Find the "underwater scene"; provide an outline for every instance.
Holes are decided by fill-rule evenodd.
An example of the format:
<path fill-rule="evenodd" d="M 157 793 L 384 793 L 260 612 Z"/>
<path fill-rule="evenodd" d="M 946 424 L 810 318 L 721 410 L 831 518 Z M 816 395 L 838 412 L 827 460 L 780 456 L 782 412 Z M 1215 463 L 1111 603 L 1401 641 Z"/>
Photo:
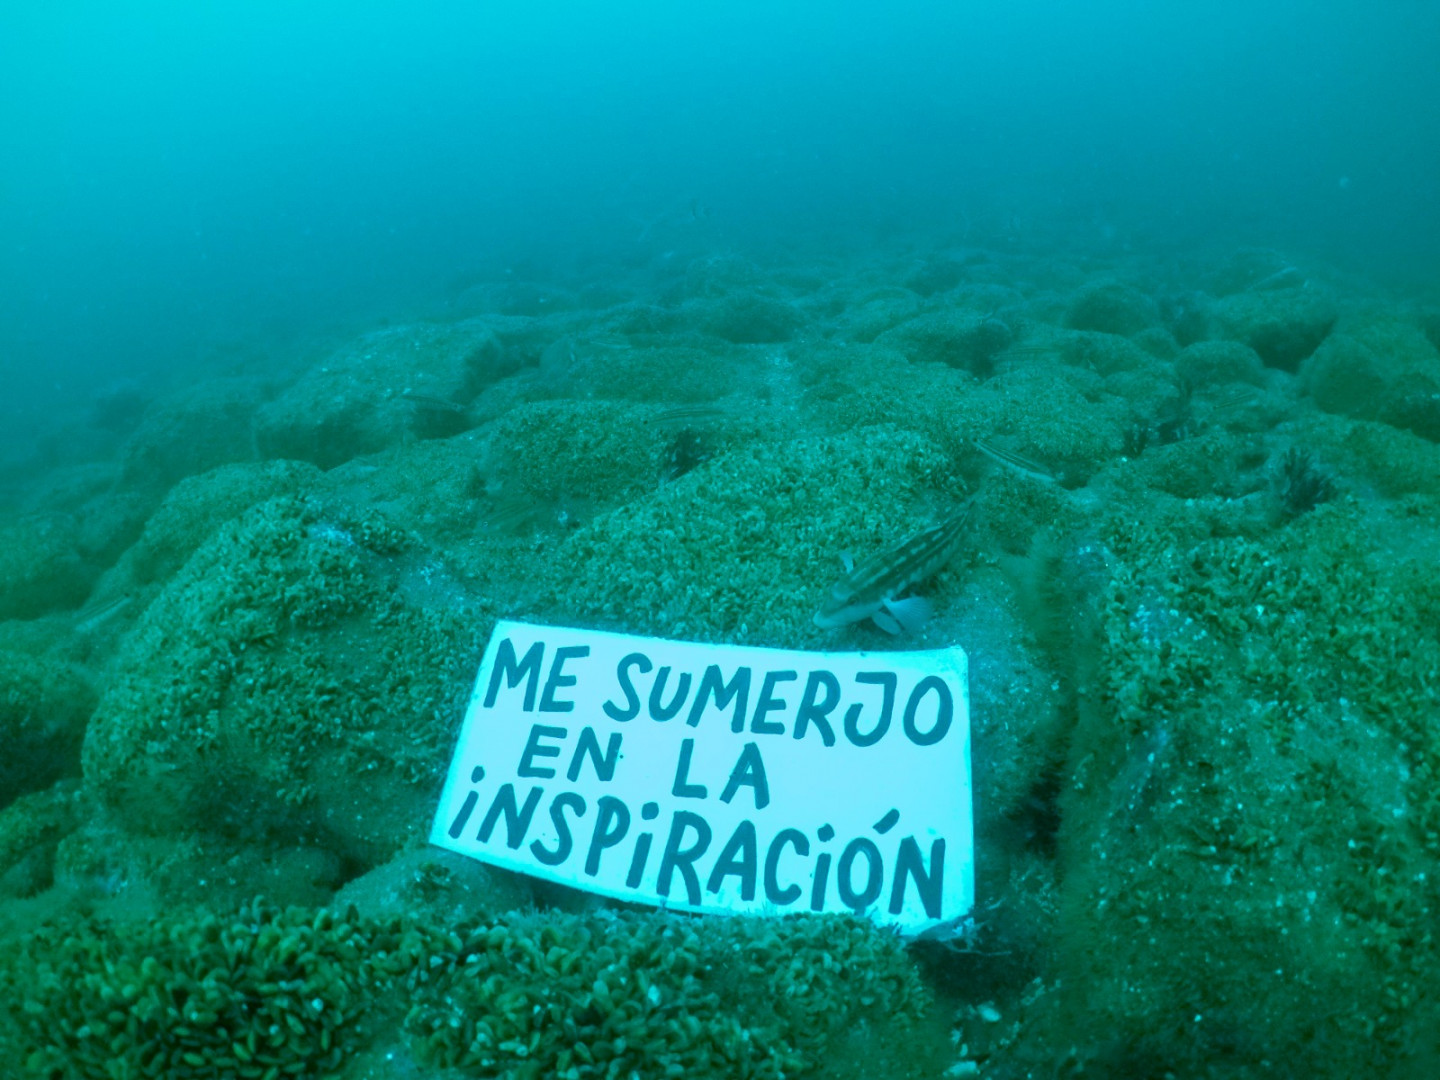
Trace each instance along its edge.
<path fill-rule="evenodd" d="M 835 3 L 233 4 L 48 5 L 21 0 L 0 22 L 0 775 L 0 1080 L 461 1080 L 1430 1078 L 1440 1074 L 1440 499 L 1440 16 L 1425 4 L 1293 3 Z M 903 844 L 893 894 L 851 851 L 790 829 L 790 855 L 735 833 L 713 875 L 813 905 L 725 915 L 614 898 L 436 846 L 431 830 L 492 635 L 516 622 L 716 646 L 869 656 L 960 649 L 968 670 L 968 768 L 953 777 L 973 819 L 973 905 L 927 933 L 892 926 L 908 881 L 938 912 L 938 848 Z M 711 787 L 765 806 L 764 766 L 711 759 L 689 739 L 674 795 Z M 810 681 L 793 735 L 864 743 L 854 715 L 828 722 Z M 528 683 L 528 711 L 542 672 L 505 640 L 489 695 Z M 484 817 L 519 849 L 536 804 L 511 790 Z M 840 799 L 908 797 L 916 778 L 879 769 Z M 767 676 L 749 731 L 782 736 L 783 688 Z M 518 776 L 553 777 L 565 758 L 537 726 Z M 618 841 L 571 799 L 593 864 Z M 585 694 L 555 660 L 539 712 Z M 653 719 L 678 717 L 691 675 L 664 706 L 665 667 L 648 699 Z M 586 728 L 601 779 L 617 758 Z M 912 696 L 903 729 L 924 749 Z"/>

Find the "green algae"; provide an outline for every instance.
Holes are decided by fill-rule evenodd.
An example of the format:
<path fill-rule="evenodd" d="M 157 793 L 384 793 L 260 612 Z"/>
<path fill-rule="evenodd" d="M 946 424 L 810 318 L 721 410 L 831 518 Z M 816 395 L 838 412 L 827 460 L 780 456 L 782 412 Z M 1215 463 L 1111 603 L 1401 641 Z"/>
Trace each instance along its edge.
<path fill-rule="evenodd" d="M 199 474 L 228 463 L 254 460 L 257 456 L 251 420 L 263 402 L 265 387 L 251 378 L 234 377 L 216 379 L 179 389 L 151 404 L 125 446 L 121 459 L 124 478 L 135 490 L 161 492 L 184 477 Z"/>
<path fill-rule="evenodd" d="M 84 598 L 97 574 L 97 569 L 80 554 L 78 525 L 69 514 L 35 514 L 0 523 L 0 619 L 31 619 L 48 612 L 76 605 Z"/>
<path fill-rule="evenodd" d="M 1264 1061 L 1346 1072 L 1401 1064 L 1413 1049 L 1406 1034 L 1433 988 L 1432 906 L 1414 884 L 1437 849 L 1436 798 L 1432 784 L 1440 743 L 1429 723 L 1440 684 L 1440 647 L 1432 633 L 1439 595 L 1423 548 L 1404 561 L 1369 538 L 1373 529 L 1352 504 L 1327 505 L 1263 537 L 1216 536 L 1193 517 L 1144 525 L 1113 520 L 1106 536 L 1115 568 L 1099 624 L 1103 653 L 1072 739 L 1062 838 L 1061 971 L 1092 992 L 1073 1024 L 1102 1022 L 1107 1034 L 1090 1040 L 1095 1058 L 1114 1061 L 1119 1047 L 1143 1047 L 1193 1068 L 1215 1059 L 1262 1074 Z"/>
<path fill-rule="evenodd" d="M 939 1062 L 944 1035 L 922 1024 L 932 1003 L 898 941 L 854 919 L 725 920 L 645 915 L 579 916 L 530 916 L 465 933 L 448 976 L 425 995 L 408 1019 L 422 1061 L 475 1074 L 511 1078 L 556 1077 L 568 1080 L 605 1076 L 778 1078 L 816 1074 L 846 1032 L 865 1022 L 878 1029 L 872 1041 L 910 1041 L 910 1060 Z"/>
<path fill-rule="evenodd" d="M 245 963 L 273 971 L 273 944 L 313 926 L 314 911 L 212 916 L 170 908 L 194 901 L 230 913 L 260 893 L 314 909 L 359 880 L 415 909 L 410 923 L 332 916 L 356 951 L 326 961 L 363 1019 L 352 1028 L 294 1030 L 261 979 L 225 1015 L 243 1031 L 259 1011 L 296 1037 L 291 1075 L 362 1069 L 367 1053 L 482 1075 L 739 1075 L 907 1076 L 946 1067 L 926 989 L 893 940 L 838 922 L 726 925 L 655 914 L 475 917 L 529 896 L 515 881 L 476 883 L 443 919 L 421 917 L 448 886 L 399 855 L 426 825 L 478 648 L 498 614 L 716 641 L 863 649 L 958 641 L 972 651 L 981 927 L 958 955 L 938 953 L 926 972 L 962 1002 L 964 1046 L 993 1075 L 1430 1075 L 1435 999 L 1433 862 L 1440 849 L 1436 716 L 1440 451 L 1433 440 L 1434 334 L 1401 307 L 1333 301 L 1325 288 L 1254 288 L 1290 265 L 1266 252 L 1239 259 L 1176 315 L 1139 273 L 1090 283 L 1078 266 L 978 257 L 775 277 L 739 260 L 705 259 L 675 291 L 593 312 L 549 315 L 534 294 L 464 330 L 386 331 L 384 362 L 367 368 L 365 340 L 265 409 L 261 453 L 297 453 L 334 469 L 276 460 L 202 468 L 254 454 L 255 390 L 235 383 L 158 408 L 119 466 L 76 474 L 46 507 L 4 525 L 0 599 L 13 731 L 88 731 L 79 786 L 73 738 L 38 755 L 66 765 L 1 784 L 0 887 L 9 929 L 56 921 L 36 938 L 0 933 L 0 974 L 13 1008 L 0 1007 L 0 1061 L 31 1061 L 37 1075 L 109 1075 L 65 994 L 92 1009 L 163 966 L 162 992 L 205 985 L 210 917 L 237 950 L 257 923 L 280 928 Z M 922 638 L 891 640 L 868 626 L 823 634 L 809 620 L 846 553 L 864 558 L 967 500 L 974 502 L 974 535 L 924 591 L 940 612 Z M 178 1032 L 183 1009 L 117 1058 L 180 1075 L 229 1075 L 236 1049 Z M 1275 477 L 1294 452 L 1313 455 L 1336 480 L 1332 500 L 1287 514 Z M 978 439 L 1035 459 L 1054 483 L 1006 469 L 976 449 Z M 678 432 L 691 431 L 711 455 L 677 476 L 667 464 Z M 433 361 L 453 411 L 403 396 Z M 77 605 L 133 597 L 100 636 Z M 1015 340 L 994 353 L 982 330 L 993 314 Z M 404 939 L 404 964 L 378 973 L 366 965 Z M 210 417 L 217 439 L 185 446 Z"/>
<path fill-rule="evenodd" d="M 878 426 L 833 439 L 803 439 L 775 446 L 748 447 L 716 458 L 668 486 L 600 518 L 573 534 L 556 553 L 549 571 L 546 606 L 618 628 L 655 630 L 696 639 L 795 644 L 823 639 L 811 621 L 824 589 L 840 572 L 840 552 L 877 549 L 922 526 L 953 503 L 960 493 L 947 455 L 922 436 Z"/>
<path fill-rule="evenodd" d="M 1347 416 L 1378 421 L 1413 432 L 1433 441 L 1440 439 L 1440 352 L 1409 318 L 1385 310 L 1357 314 L 1346 320 L 1316 351 L 1303 370 L 1305 384 L 1321 409 Z"/>
<path fill-rule="evenodd" d="M 1131 337 L 1159 324 L 1159 314 L 1154 301 L 1142 291 L 1125 283 L 1114 281 L 1100 281 L 1088 285 L 1079 290 L 1071 302 L 1066 317 L 1066 325 L 1073 329 Z"/>
<path fill-rule="evenodd" d="M 13 1030 L 11 1061 L 24 1062 L 24 1075 L 127 1080 L 140 1077 L 215 1078 L 318 1077 L 331 1075 L 368 1035 L 374 1012 L 426 953 L 426 933 L 397 921 L 365 921 L 298 909 L 279 910 L 257 902 L 228 918 L 201 913 L 112 926 L 92 922 L 42 931 L 8 947 L 0 980 Z"/>
<path fill-rule="evenodd" d="M 125 554 L 115 574 L 118 580 L 131 587 L 165 581 L 180 569 L 197 548 L 218 529 L 254 505 L 281 495 L 295 495 L 319 476 L 318 470 L 294 461 L 269 461 L 226 465 L 184 479 L 174 485 L 146 521 L 143 532 Z"/>
<path fill-rule="evenodd" d="M 62 777 L 78 775 L 81 742 L 88 719 L 96 704 L 96 692 L 81 671 L 63 662 L 18 651 L 0 650 L 0 785 L 0 809 L 17 797 L 28 792 L 43 790 Z"/>
<path fill-rule="evenodd" d="M 206 830 L 260 838 L 273 834 L 324 834 L 348 856 L 369 860 L 420 825 L 441 771 L 451 729 L 439 706 L 464 692 L 464 662 L 473 655 L 484 620 L 460 595 L 443 588 L 444 570 L 380 517 L 325 513 L 318 505 L 283 497 L 257 507 L 210 539 L 153 603 L 128 641 L 122 672 L 103 697 L 87 734 L 84 759 L 87 784 L 132 828 L 148 833 Z"/>
<path fill-rule="evenodd" d="M 56 849 L 60 841 L 81 825 L 88 813 L 79 784 L 73 780 L 57 782 L 44 790 L 22 795 L 0 810 L 0 896 L 29 897 L 40 893 L 53 884 Z"/>
<path fill-rule="evenodd" d="M 333 1076 L 372 1042 L 395 1046 L 425 1065 L 493 1077 L 764 1077 L 852 1074 L 839 1056 L 862 1052 L 871 1063 L 904 1055 L 897 1076 L 941 1063 L 947 1044 L 943 1027 L 929 1022 L 934 1003 L 897 939 L 855 919 L 752 920 L 696 919 L 675 916 L 529 914 L 463 923 L 452 930 L 420 918 L 370 918 L 256 902 L 230 916 L 196 913 L 110 926 L 93 920 L 54 927 L 0 947 L 0 1050 L 28 1076 L 242 1078 Z"/>

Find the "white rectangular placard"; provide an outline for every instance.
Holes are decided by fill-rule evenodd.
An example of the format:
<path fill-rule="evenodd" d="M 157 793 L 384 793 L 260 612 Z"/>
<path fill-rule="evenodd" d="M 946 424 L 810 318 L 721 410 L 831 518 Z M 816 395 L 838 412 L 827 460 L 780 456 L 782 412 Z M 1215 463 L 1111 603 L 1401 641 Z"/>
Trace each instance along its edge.
<path fill-rule="evenodd" d="M 914 935 L 960 919 L 972 906 L 974 883 L 967 661 L 961 648 L 918 652 L 820 653 L 692 643 L 506 621 L 498 623 L 484 655 L 432 830 L 430 842 L 486 862 L 623 900 L 707 913 L 857 912 Z"/>

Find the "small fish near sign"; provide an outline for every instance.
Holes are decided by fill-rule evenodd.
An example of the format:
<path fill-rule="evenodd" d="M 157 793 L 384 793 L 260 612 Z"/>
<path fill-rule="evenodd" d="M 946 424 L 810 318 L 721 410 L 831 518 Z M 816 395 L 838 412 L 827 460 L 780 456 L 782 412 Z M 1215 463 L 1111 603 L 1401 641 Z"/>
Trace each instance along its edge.
<path fill-rule="evenodd" d="M 910 935 L 933 935 L 960 924 L 973 904 L 974 882 L 967 661 L 962 649 L 871 653 L 819 653 L 682 642 L 501 621 L 485 652 L 431 832 L 431 843 L 492 864 L 623 900 L 694 912 L 781 915 L 799 912 L 854 912 Z"/>

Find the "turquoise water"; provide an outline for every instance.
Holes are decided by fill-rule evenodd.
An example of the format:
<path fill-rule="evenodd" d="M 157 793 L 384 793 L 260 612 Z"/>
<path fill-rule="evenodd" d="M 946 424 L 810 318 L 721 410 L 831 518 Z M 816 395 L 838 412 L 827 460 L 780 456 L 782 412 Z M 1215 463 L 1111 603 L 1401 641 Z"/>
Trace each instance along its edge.
<path fill-rule="evenodd" d="M 1223 4 L 1179 13 L 1098 1 L 1079 5 L 530 5 L 522 13 L 456 5 L 11 6 L 0 20 L 0 928 L 0 1077 L 1433 1076 L 1440 745 L 1440 345 L 1437 16 L 1422 6 Z M 714 917 L 615 902 L 425 844 L 486 641 L 501 619 L 725 645 L 868 654 L 961 647 L 969 657 L 976 905 L 961 922 L 915 941 L 885 930 L 881 900 L 842 915 Z M 733 766 L 686 750 L 689 791 Z M 878 770 L 855 801 L 906 792 L 907 777 Z M 761 750 L 731 792 L 759 802 Z M 740 844 L 727 853 L 738 882 L 764 875 Z M 807 869 L 814 896 L 867 897 L 856 877 L 828 892 Z M 912 880 L 940 887 L 913 844 Z"/>

